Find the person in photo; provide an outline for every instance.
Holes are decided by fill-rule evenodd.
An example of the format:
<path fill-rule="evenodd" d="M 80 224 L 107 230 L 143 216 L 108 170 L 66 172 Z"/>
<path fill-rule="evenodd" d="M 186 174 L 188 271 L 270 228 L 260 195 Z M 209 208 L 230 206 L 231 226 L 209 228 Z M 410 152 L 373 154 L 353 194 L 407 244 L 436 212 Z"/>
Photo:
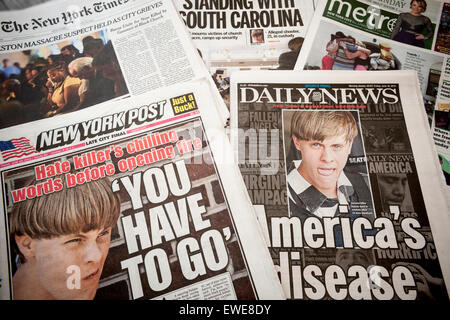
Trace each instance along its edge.
<path fill-rule="evenodd" d="M 116 224 L 120 213 L 120 199 L 112 191 L 109 181 L 105 178 L 69 188 L 64 186 L 61 191 L 26 200 L 15 204 L 9 216 L 9 224 L 11 244 L 19 260 L 16 272 L 13 277 L 13 294 L 15 300 L 89 300 L 95 297 L 105 260 L 108 254 L 112 227 Z M 32 181 L 30 185 L 36 182 Z"/>
<path fill-rule="evenodd" d="M 356 41 L 356 46 L 350 46 L 348 47 L 343 41 L 342 46 L 346 55 L 348 59 L 354 59 L 354 70 L 364 71 L 368 70 L 368 69 L 370 65 L 370 60 L 368 59 L 371 52 L 370 50 L 366 48 L 365 44 L 359 41 Z"/>
<path fill-rule="evenodd" d="M 413 0 L 410 4 L 410 12 L 404 13 L 400 13 L 391 34 L 391 39 L 404 43 L 423 48 L 425 47 L 424 41 L 433 36 L 433 27 L 430 19 L 421 13 L 426 12 L 427 4 L 425 0 Z"/>
<path fill-rule="evenodd" d="M 301 161 L 297 161 L 296 168 L 289 172 L 287 178 L 290 214 L 303 220 L 309 217 L 332 217 L 340 215 L 339 207 L 343 205 L 348 207 L 348 214 L 352 214 L 353 204 L 364 203 L 369 209 L 372 205 L 371 197 L 367 179 L 361 173 L 349 172 L 344 172 L 354 139 L 358 134 L 357 124 L 351 112 L 347 111 L 296 111 L 292 117 L 291 122 L 291 134 L 294 146 L 301 154 Z M 370 219 L 373 215 L 373 210 L 369 210 L 364 215 Z M 361 213 L 352 215 L 358 217 Z"/>
<path fill-rule="evenodd" d="M 280 66 L 276 69 L 279 70 L 293 70 L 295 66 L 296 62 L 304 41 L 304 37 L 296 37 L 291 39 L 288 43 L 288 47 L 290 51 L 282 53 L 279 57 L 278 61 L 279 65 Z"/>
<path fill-rule="evenodd" d="M 62 113 L 70 112 L 74 107 L 78 105 L 80 99 L 78 93 L 81 82 L 81 80 L 70 76 L 67 69 L 67 66 L 64 62 L 50 67 L 47 72 L 48 80 L 46 85 L 48 89 L 48 101 L 52 109 L 46 116 L 51 116 Z"/>
<path fill-rule="evenodd" d="M 264 33 L 263 29 L 254 29 L 250 31 L 251 39 L 251 43 L 264 43 Z"/>
<path fill-rule="evenodd" d="M 341 266 L 346 272 L 351 266 L 358 265 L 367 268 L 374 263 L 372 254 L 370 250 L 356 249 L 337 249 L 336 252 L 336 265 Z"/>
<path fill-rule="evenodd" d="M 69 74 L 73 77 L 81 80 L 78 93 L 80 99 L 79 104 L 72 110 L 76 110 L 100 103 L 114 98 L 114 81 L 103 77 L 101 73 L 96 71 L 92 65 L 93 58 L 89 57 L 83 57 L 73 60 L 68 66 Z"/>
<path fill-rule="evenodd" d="M 406 174 L 400 173 L 396 174 L 392 174 L 378 174 L 377 176 L 378 184 L 380 191 L 381 198 L 384 210 L 389 212 L 389 206 L 397 206 L 401 209 L 405 199 L 407 187 L 408 180 Z"/>

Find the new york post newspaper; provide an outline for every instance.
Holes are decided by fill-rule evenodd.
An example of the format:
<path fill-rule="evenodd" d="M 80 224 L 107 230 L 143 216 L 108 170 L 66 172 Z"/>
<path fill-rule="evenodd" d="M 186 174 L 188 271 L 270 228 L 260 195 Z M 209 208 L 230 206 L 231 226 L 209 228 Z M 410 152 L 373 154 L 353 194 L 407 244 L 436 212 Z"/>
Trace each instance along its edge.
<path fill-rule="evenodd" d="M 248 199 L 242 179 L 236 166 L 223 127 L 228 112 L 172 3 L 167 1 L 118 0 L 101 2 L 81 1 L 76 4 L 64 1 L 1 14 L 0 55 L 4 63 L 2 85 L 5 93 L 1 100 L 0 159 L 1 183 L 0 256 L 0 299 L 282 299 L 284 295 Z"/>
<path fill-rule="evenodd" d="M 1 254 L 3 258 L 1 266 L 2 298 L 27 299 L 240 299 L 283 299 L 284 295 L 236 164 L 216 110 L 210 110 L 215 100 L 208 83 L 201 81 L 172 87 L 169 94 L 165 89 L 154 91 L 150 94 L 110 103 L 107 109 L 81 110 L 76 118 L 64 117 L 42 120 L 39 126 L 24 124 L 0 132 L 2 144 L 10 143 L 12 136 L 22 140 L 16 147 L 16 156 L 0 163 L 2 184 Z"/>

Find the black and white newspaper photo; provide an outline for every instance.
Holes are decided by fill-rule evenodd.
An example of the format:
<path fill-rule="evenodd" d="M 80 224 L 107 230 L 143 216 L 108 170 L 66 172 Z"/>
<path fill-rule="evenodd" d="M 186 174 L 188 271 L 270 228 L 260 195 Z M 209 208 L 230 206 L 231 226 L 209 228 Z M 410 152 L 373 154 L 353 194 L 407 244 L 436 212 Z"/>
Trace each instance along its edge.
<path fill-rule="evenodd" d="M 440 169 L 424 109 L 416 73 L 411 71 L 368 73 L 362 78 L 352 77 L 353 71 L 340 71 L 264 72 L 238 72 L 232 76 L 231 136 L 238 163 L 274 262 L 278 270 L 287 299 L 323 300 L 448 300 L 449 263 L 448 232 L 450 220 L 444 195 L 440 188 Z"/>

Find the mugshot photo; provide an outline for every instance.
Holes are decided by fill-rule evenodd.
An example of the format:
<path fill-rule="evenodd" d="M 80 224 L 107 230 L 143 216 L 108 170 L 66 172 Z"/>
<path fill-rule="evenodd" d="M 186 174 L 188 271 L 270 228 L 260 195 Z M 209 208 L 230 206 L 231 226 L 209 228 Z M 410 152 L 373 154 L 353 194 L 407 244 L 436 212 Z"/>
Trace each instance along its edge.
<path fill-rule="evenodd" d="M 317 217 L 321 218 L 339 216 L 342 212 L 351 217 L 363 216 L 370 219 L 374 219 L 374 212 L 366 165 L 352 166 L 348 161 L 350 155 L 354 149 L 359 153 L 363 149 L 357 121 L 357 113 L 348 111 L 331 111 L 283 110 L 284 145 L 286 161 L 289 204 L 290 215 L 299 217 L 302 221 L 309 217 Z"/>
<path fill-rule="evenodd" d="M 264 30 L 262 29 L 251 29 L 250 32 L 250 43 L 253 44 L 260 44 L 265 42 L 264 35 Z"/>

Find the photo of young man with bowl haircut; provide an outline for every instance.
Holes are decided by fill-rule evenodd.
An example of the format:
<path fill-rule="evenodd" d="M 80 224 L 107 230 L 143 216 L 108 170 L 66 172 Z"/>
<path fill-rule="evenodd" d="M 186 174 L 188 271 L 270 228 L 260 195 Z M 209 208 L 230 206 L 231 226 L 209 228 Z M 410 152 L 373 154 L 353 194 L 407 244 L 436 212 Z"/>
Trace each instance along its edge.
<path fill-rule="evenodd" d="M 60 191 L 19 202 L 15 204 L 9 216 L 9 225 L 11 244 L 19 259 L 17 269 L 13 277 L 13 293 L 14 299 L 37 300 L 51 300 L 55 299 L 68 300 L 87 300 L 95 297 L 105 260 L 108 254 L 112 227 L 116 224 L 120 213 L 120 201 L 117 195 L 113 193 L 108 179 L 100 179 L 69 188 L 64 186 Z M 71 281 L 70 277 L 79 275 L 78 281 Z"/>
<path fill-rule="evenodd" d="M 353 143 L 358 134 L 358 129 L 356 121 L 351 111 L 295 111 L 291 117 L 290 128 L 292 140 L 292 147 L 301 153 L 301 161 L 294 161 L 296 167 L 288 173 L 287 178 L 290 214 L 303 220 L 309 217 L 332 217 L 340 215 L 339 206 L 346 206 L 350 215 L 357 216 L 362 214 L 369 219 L 373 218 L 373 205 L 367 179 L 367 172 L 355 172 L 345 171 L 347 160 L 351 151 Z M 361 211 L 361 204 L 366 208 L 365 212 Z"/>

